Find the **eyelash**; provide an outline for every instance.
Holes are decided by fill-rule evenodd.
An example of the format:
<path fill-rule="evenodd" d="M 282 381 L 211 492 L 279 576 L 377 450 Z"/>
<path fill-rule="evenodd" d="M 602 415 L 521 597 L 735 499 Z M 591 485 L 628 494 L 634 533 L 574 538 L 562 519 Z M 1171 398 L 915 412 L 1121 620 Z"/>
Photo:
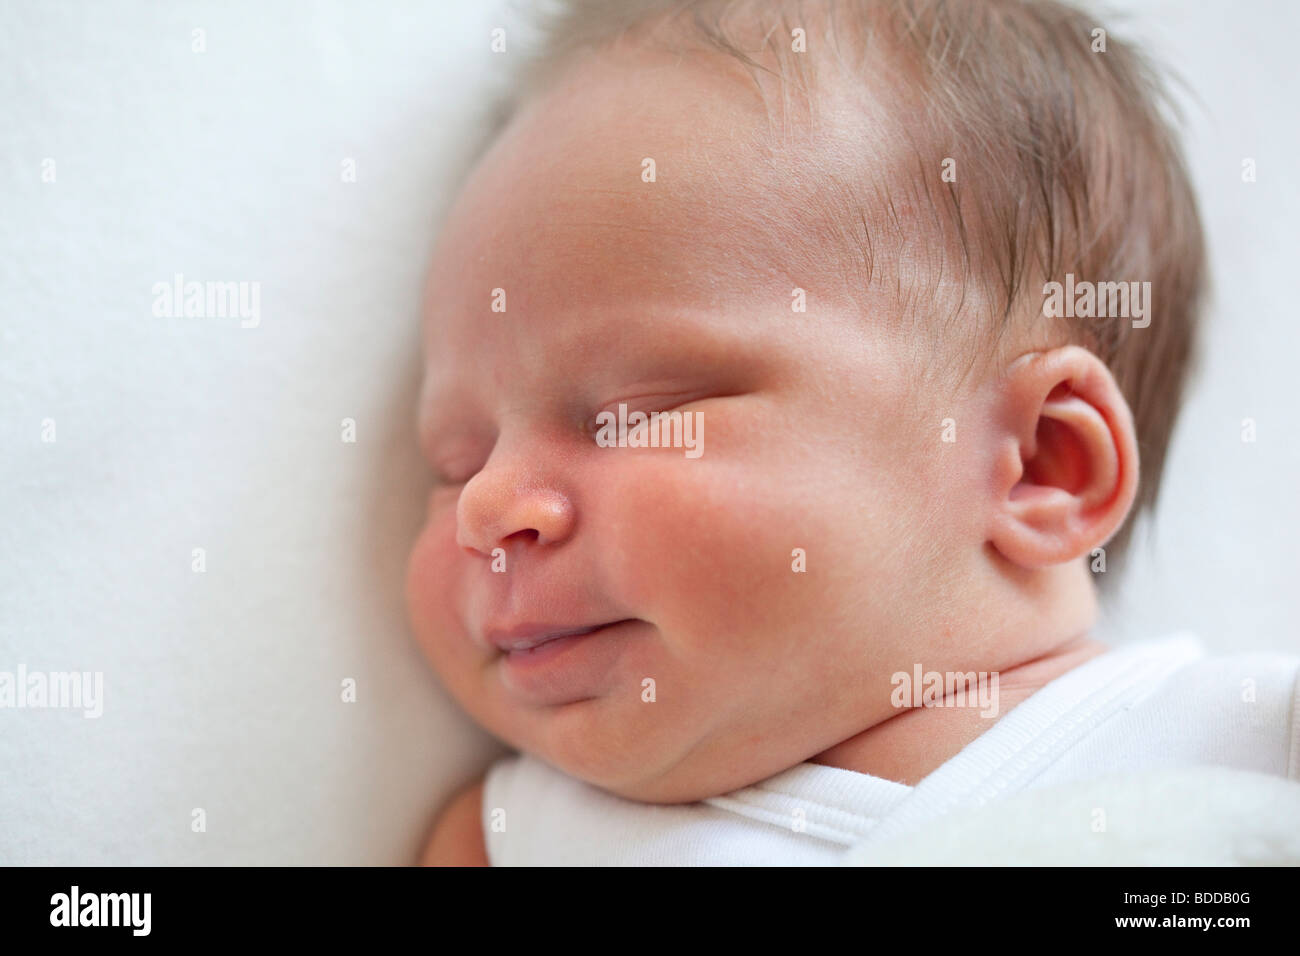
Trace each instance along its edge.
<path fill-rule="evenodd" d="M 469 479 L 459 480 L 453 480 L 435 469 L 432 476 L 432 483 L 434 487 L 439 488 L 452 487 L 459 484 L 463 484 Z"/>
<path fill-rule="evenodd" d="M 614 414 L 617 418 L 619 404 L 628 405 L 628 414 L 637 411 L 650 415 L 670 412 L 717 396 L 713 393 L 697 393 L 691 392 L 673 396 L 664 396 L 649 402 L 641 398 L 624 399 L 608 404 L 595 414 L 584 420 L 584 429 L 593 435 L 598 429 L 596 418 L 601 414 L 608 412 Z"/>
<path fill-rule="evenodd" d="M 648 415 L 673 411 L 713 397 L 711 393 L 701 394 L 687 393 L 677 397 L 669 397 L 658 401 L 646 403 L 634 398 L 619 400 L 629 406 L 629 414 L 633 411 L 640 411 Z M 594 441 L 596 435 L 600 428 L 596 420 L 602 413 L 609 412 L 617 416 L 617 407 L 620 402 L 615 402 L 612 407 L 606 405 L 599 411 L 579 420 L 579 430 L 585 437 Z M 451 487 L 465 484 L 481 470 L 481 465 L 461 479 L 449 476 L 446 469 L 433 466 L 433 483 L 438 487 Z"/>
<path fill-rule="evenodd" d="M 482 469 L 476 467 L 472 473 L 463 478 L 453 478 L 448 473 L 448 469 L 433 466 L 432 470 L 433 484 L 437 487 L 447 487 L 466 484 L 465 483 Z"/>

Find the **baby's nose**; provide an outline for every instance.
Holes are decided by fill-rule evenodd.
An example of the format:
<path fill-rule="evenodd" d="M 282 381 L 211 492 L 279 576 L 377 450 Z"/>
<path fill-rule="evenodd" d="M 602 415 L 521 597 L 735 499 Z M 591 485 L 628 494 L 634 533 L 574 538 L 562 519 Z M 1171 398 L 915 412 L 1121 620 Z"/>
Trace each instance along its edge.
<path fill-rule="evenodd" d="M 549 482 L 507 467 L 486 467 L 467 482 L 459 497 L 457 507 L 457 545 L 489 556 L 494 549 L 513 539 L 544 545 L 559 543 L 569 536 L 575 523 L 574 508 L 568 496 Z"/>

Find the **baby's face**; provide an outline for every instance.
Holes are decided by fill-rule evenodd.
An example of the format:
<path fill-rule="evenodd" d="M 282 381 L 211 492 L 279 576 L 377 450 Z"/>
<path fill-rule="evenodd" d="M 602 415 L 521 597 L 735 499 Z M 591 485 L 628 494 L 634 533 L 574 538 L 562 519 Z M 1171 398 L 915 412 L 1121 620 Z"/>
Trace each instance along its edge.
<path fill-rule="evenodd" d="M 690 801 L 762 780 L 892 715 L 890 675 L 914 664 L 958 665 L 976 649 L 950 646 L 970 607 L 955 590 L 982 516 L 962 506 L 981 472 L 960 443 L 941 443 L 942 419 L 961 416 L 965 399 L 917 388 L 918 349 L 888 316 L 865 315 L 843 284 L 853 271 L 829 253 L 819 261 L 798 188 L 760 164 L 758 145 L 768 134 L 761 107 L 745 99 L 742 79 L 648 58 L 587 63 L 518 118 L 480 163 L 444 227 L 429 278 L 420 436 L 431 463 L 441 475 L 409 562 L 408 595 L 415 634 L 448 689 L 475 719 L 505 741 L 612 792 L 647 801 Z M 598 414 L 676 410 L 694 419 L 697 456 L 686 447 L 607 447 L 598 440 Z M 764 219 L 791 233 L 788 244 L 753 226 Z M 793 310 L 795 287 L 807 290 L 807 312 Z M 642 179 L 647 156 L 655 162 L 655 182 Z"/>

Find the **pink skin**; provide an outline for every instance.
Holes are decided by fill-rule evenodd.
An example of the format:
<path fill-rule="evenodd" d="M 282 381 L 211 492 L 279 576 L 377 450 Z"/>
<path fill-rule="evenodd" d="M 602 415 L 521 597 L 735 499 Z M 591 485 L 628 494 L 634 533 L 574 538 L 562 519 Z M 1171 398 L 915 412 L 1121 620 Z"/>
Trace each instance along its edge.
<path fill-rule="evenodd" d="M 798 201 L 738 172 L 755 166 L 766 123 L 725 71 L 647 61 L 631 70 L 626 55 L 583 62 L 516 120 L 478 165 L 445 225 L 430 271 L 420 440 L 442 481 L 430 493 L 426 523 L 410 555 L 407 592 L 415 636 L 450 692 L 471 716 L 500 738 L 610 792 L 649 802 L 683 802 L 739 788 L 809 759 L 913 782 L 991 724 L 967 712 L 894 710 L 890 676 L 919 662 L 928 670 L 1004 672 L 1003 710 L 1102 648 L 1085 637 L 1096 610 L 1083 556 L 1117 529 L 1132 502 L 1137 463 L 1128 411 L 1104 367 L 1083 349 L 1023 346 L 993 374 L 949 389 L 918 388 L 928 348 L 888 321 L 864 318 L 831 257 L 800 257 L 753 225 Z M 704 420 L 703 456 L 690 460 L 681 449 L 599 448 L 592 435 L 596 413 L 622 402 L 633 409 L 697 411 Z M 525 655 L 493 646 L 542 627 L 564 630 L 629 619 L 633 621 Z M 791 312 L 792 287 L 809 289 L 809 312 Z M 656 158 L 658 182 L 641 181 L 643 157 Z M 944 418 L 957 422 L 958 442 L 940 442 Z M 490 309 L 496 288 L 507 290 L 507 312 Z M 792 571 L 794 548 L 806 551 L 806 573 Z M 494 548 L 505 556 L 505 573 L 492 572 Z M 654 680 L 654 702 L 643 700 L 645 679 Z"/>

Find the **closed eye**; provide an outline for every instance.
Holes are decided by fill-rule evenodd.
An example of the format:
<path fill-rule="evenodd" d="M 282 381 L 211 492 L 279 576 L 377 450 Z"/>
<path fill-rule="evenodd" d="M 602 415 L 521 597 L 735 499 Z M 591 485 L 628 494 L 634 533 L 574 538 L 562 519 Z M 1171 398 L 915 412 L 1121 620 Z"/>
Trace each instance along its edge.
<path fill-rule="evenodd" d="M 432 475 L 433 484 L 438 487 L 448 487 L 465 484 L 472 475 L 468 475 L 464 477 L 454 477 L 442 471 L 435 469 Z"/>
<path fill-rule="evenodd" d="M 440 487 L 462 485 L 466 483 L 478 473 L 482 467 L 481 460 L 476 457 L 472 458 L 458 458 L 435 459 L 431 460 L 431 468 L 434 484 Z"/>
<path fill-rule="evenodd" d="M 607 406 L 595 415 L 583 421 L 583 432 L 594 438 L 602 427 L 617 426 L 620 421 L 624 421 L 635 413 L 643 413 L 646 417 L 679 410 L 712 397 L 719 397 L 707 393 L 685 393 L 673 396 L 651 396 L 627 399 L 622 399 Z M 620 406 L 624 407 L 625 411 L 620 411 Z"/>

